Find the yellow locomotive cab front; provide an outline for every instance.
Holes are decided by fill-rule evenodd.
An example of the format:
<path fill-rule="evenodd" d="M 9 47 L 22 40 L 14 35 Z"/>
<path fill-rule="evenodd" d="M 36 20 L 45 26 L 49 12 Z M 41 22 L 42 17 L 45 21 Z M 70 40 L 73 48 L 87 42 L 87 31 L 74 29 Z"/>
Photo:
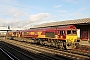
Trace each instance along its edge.
<path fill-rule="evenodd" d="M 66 41 L 66 48 L 69 49 L 76 48 L 76 44 L 78 41 L 77 42 L 78 38 L 76 30 L 67 30 Z"/>
<path fill-rule="evenodd" d="M 66 42 L 67 42 L 70 43 L 68 42 L 74 43 L 77 39 L 78 38 L 77 35 L 66 35 Z"/>

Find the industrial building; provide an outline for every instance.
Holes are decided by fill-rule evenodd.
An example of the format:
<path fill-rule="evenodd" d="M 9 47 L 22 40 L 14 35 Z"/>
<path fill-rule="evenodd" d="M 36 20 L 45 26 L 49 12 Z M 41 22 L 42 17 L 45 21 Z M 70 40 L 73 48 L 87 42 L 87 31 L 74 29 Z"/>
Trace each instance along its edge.
<path fill-rule="evenodd" d="M 90 44 L 90 18 L 85 18 L 81 19 L 69 20 L 56 22 L 46 23 L 35 26 L 33 27 L 35 28 L 39 27 L 37 28 L 46 27 L 53 27 L 67 25 L 75 25 L 77 29 L 77 32 L 78 36 L 81 40 L 81 44 Z"/>

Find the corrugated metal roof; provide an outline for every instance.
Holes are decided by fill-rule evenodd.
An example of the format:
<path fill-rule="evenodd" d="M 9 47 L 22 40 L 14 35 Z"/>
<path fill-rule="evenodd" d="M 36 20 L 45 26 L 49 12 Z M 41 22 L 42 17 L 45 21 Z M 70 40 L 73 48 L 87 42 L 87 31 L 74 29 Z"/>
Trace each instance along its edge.
<path fill-rule="evenodd" d="M 53 26 L 62 25 L 67 25 L 72 24 L 76 24 L 89 23 L 90 25 L 90 18 L 85 18 L 81 19 L 71 20 L 62 21 L 56 22 L 46 23 L 34 26 L 34 28 L 43 27 Z"/>

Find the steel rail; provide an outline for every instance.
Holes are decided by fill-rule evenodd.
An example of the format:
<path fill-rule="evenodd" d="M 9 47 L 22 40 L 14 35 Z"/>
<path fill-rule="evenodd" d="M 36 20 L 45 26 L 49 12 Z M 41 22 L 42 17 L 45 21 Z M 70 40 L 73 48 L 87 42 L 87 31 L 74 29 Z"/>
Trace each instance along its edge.
<path fill-rule="evenodd" d="M 28 55 L 27 54 L 20 51 L 11 47 L 4 44 L 4 46 L 5 46 L 21 54 L 31 59 L 31 60 L 35 60 L 36 59 Z M 13 59 L 16 60 L 21 60 L 19 59 Z M 12 55 L 9 51 L 8 53 L 10 53 Z"/>
<path fill-rule="evenodd" d="M 3 48 L 0 46 L 0 50 L 12 60 L 19 60 L 19 59 L 8 51 Z"/>
<path fill-rule="evenodd" d="M 51 56 L 47 54 L 42 52 L 42 51 L 35 49 L 30 49 L 34 51 L 31 52 L 35 51 L 34 52 L 36 51 L 39 52 L 39 58 L 40 56 L 42 60 L 44 58 L 45 60 L 45 58 L 49 60 L 59 60 L 59 58 L 56 58 Z M 14 50 L 15 50 L 20 53 L 25 55 L 30 58 L 31 58 L 30 56 L 24 53 L 22 53 L 22 52 L 15 49 L 11 47 L 6 45 L 8 47 Z M 31 59 L 35 60 L 35 58 L 33 58 Z M 22 46 L 24 47 L 25 47 L 27 46 Z M 21 46 L 23 45 L 19 45 Z"/>
<path fill-rule="evenodd" d="M 84 56 L 77 54 L 69 53 L 67 52 L 54 50 L 50 49 L 49 50 L 47 49 L 42 50 L 44 49 L 42 49 L 38 49 L 41 50 L 40 52 L 45 52 L 46 54 L 45 50 L 47 50 L 49 53 L 58 55 L 66 57 L 73 59 L 78 59 L 76 60 L 81 59 L 90 59 L 88 56 Z M 26 47 L 27 47 L 26 50 L 28 48 L 30 48 L 36 50 L 38 48 L 33 47 L 35 48 L 27 46 L 26 45 L 25 47 L 26 43 L 25 45 L 21 44 L 18 45 L 21 46 L 19 45 L 24 46 L 22 48 L 26 49 L 25 48 Z M 15 43 L 17 46 L 18 44 Z M 29 50 L 30 50 L 31 49 L 29 49 Z M 37 50 L 37 51 L 38 51 L 39 50 Z"/>

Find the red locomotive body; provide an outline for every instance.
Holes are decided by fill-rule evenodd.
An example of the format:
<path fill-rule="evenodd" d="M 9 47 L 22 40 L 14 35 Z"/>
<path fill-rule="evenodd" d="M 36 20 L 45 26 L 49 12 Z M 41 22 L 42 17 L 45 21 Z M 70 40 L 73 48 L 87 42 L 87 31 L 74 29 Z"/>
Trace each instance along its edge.
<path fill-rule="evenodd" d="M 77 30 L 75 26 L 73 25 L 67 25 L 69 26 L 64 26 L 54 27 L 40 28 L 31 29 L 27 30 L 24 30 L 16 31 L 16 34 L 17 38 L 21 38 L 24 39 L 25 38 L 26 39 L 27 38 L 30 43 L 30 39 L 33 39 L 34 42 L 37 43 L 45 45 L 56 46 L 54 47 L 65 48 L 70 49 L 74 48 L 76 43 L 78 43 L 77 40 Z"/>

